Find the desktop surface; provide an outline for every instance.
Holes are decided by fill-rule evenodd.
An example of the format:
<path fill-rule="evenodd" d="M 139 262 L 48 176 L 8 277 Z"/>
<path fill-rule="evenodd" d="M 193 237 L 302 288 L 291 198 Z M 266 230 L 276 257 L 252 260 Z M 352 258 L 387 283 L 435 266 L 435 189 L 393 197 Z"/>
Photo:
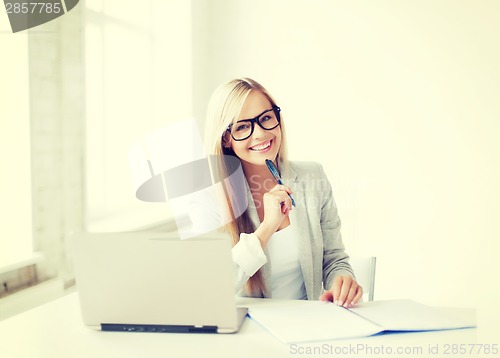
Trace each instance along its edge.
<path fill-rule="evenodd" d="M 15 358 L 46 358 L 131 357 L 163 358 L 168 357 L 246 357 L 347 356 L 440 356 L 449 345 L 465 343 L 473 345 L 476 341 L 476 329 L 466 329 L 432 332 L 385 334 L 350 340 L 337 340 L 299 344 L 284 344 L 250 318 L 246 318 L 239 332 L 235 334 L 196 334 L 105 332 L 87 328 L 83 323 L 81 318 L 78 295 L 74 293 L 47 304 L 0 322 L 0 337 L 2 344 L 2 357 Z M 279 304 L 279 300 L 240 298 L 237 304 L 253 307 Z M 448 312 L 467 319 L 473 319 L 476 311 L 468 309 L 447 310 Z M 396 349 L 409 350 L 396 355 Z M 433 353 L 437 348 L 439 355 Z"/>

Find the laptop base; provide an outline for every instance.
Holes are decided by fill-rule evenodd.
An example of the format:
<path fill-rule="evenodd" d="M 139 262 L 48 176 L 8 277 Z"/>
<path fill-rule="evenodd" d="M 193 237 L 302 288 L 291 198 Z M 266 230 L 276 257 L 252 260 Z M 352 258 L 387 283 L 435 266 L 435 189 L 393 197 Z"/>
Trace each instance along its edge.
<path fill-rule="evenodd" d="M 241 326 L 249 308 L 243 307 L 238 307 L 236 308 L 238 319 L 236 328 L 220 328 L 216 326 L 203 326 L 181 325 L 161 325 L 139 324 L 113 324 L 109 323 L 101 324 L 101 331 L 124 332 L 137 332 L 160 333 L 235 333 Z"/>
<path fill-rule="evenodd" d="M 202 326 L 200 327 L 184 325 L 151 325 L 129 324 L 101 324 L 101 331 L 128 332 L 145 332 L 168 333 L 217 333 L 217 326 Z"/>

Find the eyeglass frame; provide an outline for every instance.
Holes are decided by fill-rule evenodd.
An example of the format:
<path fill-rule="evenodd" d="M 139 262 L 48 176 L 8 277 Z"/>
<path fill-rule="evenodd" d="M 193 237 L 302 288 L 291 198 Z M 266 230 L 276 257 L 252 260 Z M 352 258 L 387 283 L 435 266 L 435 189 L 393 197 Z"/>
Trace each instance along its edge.
<path fill-rule="evenodd" d="M 227 131 L 235 141 L 242 141 L 247 139 L 252 136 L 253 133 L 255 128 L 255 123 L 256 123 L 264 130 L 270 130 L 274 129 L 280 125 L 281 121 L 280 114 L 281 108 L 277 106 L 274 106 L 270 109 L 266 110 L 257 116 L 253 118 L 240 120 L 235 123 L 231 123 L 226 129 L 226 133 Z M 250 122 L 251 126 L 251 129 L 250 133 L 247 137 L 240 139 L 236 139 L 231 132 L 231 128 L 233 124 L 240 123 L 242 122 Z M 259 118 L 270 111 L 274 111 L 278 122 L 274 127 L 270 128 L 264 128 L 262 124 L 260 123 Z"/>

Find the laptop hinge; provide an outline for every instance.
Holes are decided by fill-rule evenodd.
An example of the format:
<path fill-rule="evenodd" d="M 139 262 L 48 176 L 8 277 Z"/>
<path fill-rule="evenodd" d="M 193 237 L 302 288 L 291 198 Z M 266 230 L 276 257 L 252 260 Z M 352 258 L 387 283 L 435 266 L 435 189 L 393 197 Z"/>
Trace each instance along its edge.
<path fill-rule="evenodd" d="M 100 325 L 102 331 L 129 332 L 145 332 L 168 333 L 217 333 L 218 327 L 216 326 L 203 326 L 181 325 L 153 325 L 131 324 L 114 324 L 104 323 Z"/>

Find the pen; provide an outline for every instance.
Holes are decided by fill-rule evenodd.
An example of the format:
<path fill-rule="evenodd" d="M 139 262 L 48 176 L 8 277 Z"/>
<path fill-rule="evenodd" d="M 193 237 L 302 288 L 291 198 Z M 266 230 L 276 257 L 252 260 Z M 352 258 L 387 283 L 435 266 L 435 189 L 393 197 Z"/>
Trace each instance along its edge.
<path fill-rule="evenodd" d="M 283 183 L 275 166 L 271 160 L 267 159 L 266 160 L 266 164 L 268 168 L 278 184 L 283 185 Z M 289 193 L 288 195 L 290 198 L 293 206 L 296 207 L 295 202 L 293 198 Z"/>

